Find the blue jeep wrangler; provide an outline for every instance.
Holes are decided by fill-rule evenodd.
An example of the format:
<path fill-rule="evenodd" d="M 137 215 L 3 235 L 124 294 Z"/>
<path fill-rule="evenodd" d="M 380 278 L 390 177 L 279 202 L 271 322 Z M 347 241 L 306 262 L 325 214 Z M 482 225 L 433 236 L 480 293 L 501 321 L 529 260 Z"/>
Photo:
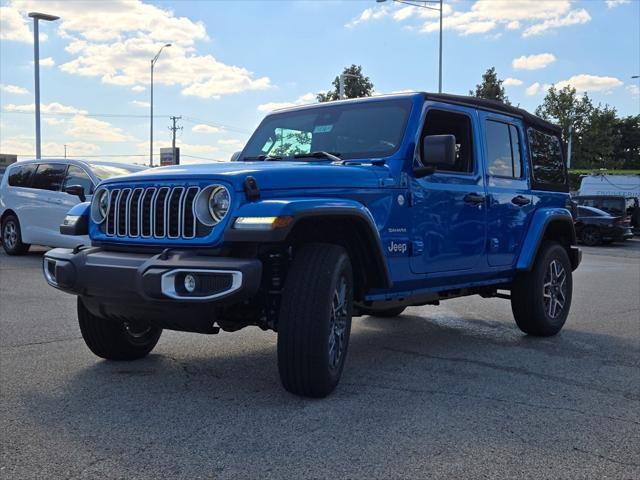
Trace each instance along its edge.
<path fill-rule="evenodd" d="M 333 102 L 281 110 L 267 116 L 232 163 L 157 168 L 102 182 L 90 202 L 72 209 L 60 229 L 70 235 L 89 233 L 93 246 L 51 250 L 44 256 L 44 275 L 50 285 L 78 296 L 77 305 L 81 334 L 92 353 L 110 360 L 132 360 L 146 356 L 155 346 L 163 329 L 211 334 L 252 325 L 278 332 L 277 355 L 281 380 L 288 392 L 311 397 L 325 397 L 336 387 L 344 367 L 353 315 L 395 317 L 408 306 L 439 304 L 440 300 L 469 295 L 510 299 L 517 326 L 528 335 L 554 336 L 564 325 L 572 299 L 572 273 L 581 261 L 569 205 L 567 176 L 559 128 L 526 112 L 497 102 L 454 95 L 417 93 Z"/>

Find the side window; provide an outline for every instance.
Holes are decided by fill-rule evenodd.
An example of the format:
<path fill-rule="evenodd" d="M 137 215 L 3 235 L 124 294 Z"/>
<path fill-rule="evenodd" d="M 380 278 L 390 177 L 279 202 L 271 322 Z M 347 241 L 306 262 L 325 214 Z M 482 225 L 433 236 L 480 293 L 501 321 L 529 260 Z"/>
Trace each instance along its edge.
<path fill-rule="evenodd" d="M 10 171 L 8 179 L 8 183 L 10 186 L 21 187 L 30 187 L 32 178 L 37 166 L 36 164 L 29 164 L 23 166 L 13 167 Z"/>
<path fill-rule="evenodd" d="M 454 135 L 456 139 L 456 162 L 453 168 L 449 166 L 436 167 L 436 171 L 450 171 L 464 173 L 471 173 L 474 169 L 471 120 L 467 115 L 453 112 L 433 109 L 428 111 L 425 122 L 424 132 L 423 136 L 436 135 Z"/>
<path fill-rule="evenodd" d="M 85 194 L 93 194 L 93 184 L 91 180 L 85 171 L 79 167 L 70 164 L 62 187 L 63 191 L 67 187 L 75 185 L 79 185 L 83 187 Z"/>
<path fill-rule="evenodd" d="M 38 189 L 54 191 L 59 191 L 61 187 L 67 166 L 63 164 L 40 164 L 37 169 L 33 180 L 32 187 Z"/>
<path fill-rule="evenodd" d="M 515 126 L 501 122 L 488 120 L 486 124 L 487 160 L 487 166 L 489 175 L 502 177 L 517 178 L 521 178 L 521 167 L 520 146 L 517 128 Z"/>
<path fill-rule="evenodd" d="M 532 128 L 528 128 L 528 135 L 533 173 L 533 180 L 541 184 L 554 185 L 562 185 L 566 184 L 566 179 L 565 168 L 560 141 L 558 137 L 541 132 Z"/>

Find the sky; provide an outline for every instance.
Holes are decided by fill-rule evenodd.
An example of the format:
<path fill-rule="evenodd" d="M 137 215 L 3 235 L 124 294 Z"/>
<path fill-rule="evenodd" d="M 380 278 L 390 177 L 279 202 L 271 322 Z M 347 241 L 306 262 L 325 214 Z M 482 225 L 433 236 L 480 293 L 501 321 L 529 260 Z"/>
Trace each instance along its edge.
<path fill-rule="evenodd" d="M 27 12 L 37 11 L 61 16 L 57 22 L 40 22 L 42 156 L 62 156 L 67 144 L 67 155 L 139 163 L 148 162 L 149 140 L 150 61 L 164 43 L 172 43 L 159 57 L 154 74 L 154 152 L 171 144 L 170 115 L 182 116 L 177 139 L 183 163 L 227 161 L 244 143 L 266 113 L 280 107 L 314 102 L 316 93 L 328 90 L 334 77 L 347 65 L 359 64 L 374 83 L 377 94 L 407 91 L 438 91 L 438 12 L 395 3 L 370 0 L 254 1 L 28 0 L 0 0 L 0 152 L 18 154 L 20 158 L 34 157 L 33 31 Z M 640 80 L 630 78 L 640 74 L 640 0 L 452 0 L 444 2 L 443 65 L 443 92 L 467 95 L 488 68 L 495 67 L 511 102 L 532 112 L 542 101 L 548 87 L 571 85 L 597 102 L 610 105 L 622 116 L 640 114 Z"/>

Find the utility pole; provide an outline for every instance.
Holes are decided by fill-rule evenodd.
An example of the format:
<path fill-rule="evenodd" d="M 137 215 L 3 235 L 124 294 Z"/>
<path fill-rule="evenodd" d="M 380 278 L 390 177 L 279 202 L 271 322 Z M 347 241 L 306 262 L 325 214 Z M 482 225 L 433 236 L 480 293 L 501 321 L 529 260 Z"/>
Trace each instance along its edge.
<path fill-rule="evenodd" d="M 67 144 L 64 144 L 64 157 L 66 160 L 67 156 Z"/>
<path fill-rule="evenodd" d="M 182 130 L 183 128 L 182 126 L 178 127 L 175 123 L 183 117 L 179 116 L 171 116 L 170 118 L 172 122 L 172 126 L 167 128 L 172 132 L 172 153 L 174 162 L 175 164 L 176 156 L 176 144 L 175 146 L 176 138 L 176 131 L 178 130 Z"/>

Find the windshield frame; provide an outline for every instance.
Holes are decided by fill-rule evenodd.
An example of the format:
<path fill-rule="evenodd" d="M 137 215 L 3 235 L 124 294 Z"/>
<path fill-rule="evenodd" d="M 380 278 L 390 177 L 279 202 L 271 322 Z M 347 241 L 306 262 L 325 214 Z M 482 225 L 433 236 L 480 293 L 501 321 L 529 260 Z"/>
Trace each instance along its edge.
<path fill-rule="evenodd" d="M 409 98 L 380 98 L 351 103 L 337 102 L 329 102 L 273 112 L 264 117 L 247 142 L 240 155 L 239 161 L 262 161 L 260 160 L 245 160 L 245 157 L 260 157 L 247 150 L 257 138 L 259 133 L 263 127 L 274 119 L 274 117 L 285 116 L 303 115 L 327 109 L 346 108 L 350 106 L 356 108 L 360 107 L 375 108 L 376 105 L 383 106 L 386 104 L 399 104 L 406 108 L 406 113 L 400 129 L 400 135 L 398 141 L 393 150 L 364 152 L 360 153 L 354 152 L 334 152 L 339 154 L 341 160 L 360 160 L 384 158 L 391 157 L 397 153 L 404 143 L 407 135 L 407 128 L 411 119 L 414 107 L 414 102 Z M 295 158 L 292 154 L 273 159 L 275 160 L 290 161 L 305 161 L 305 158 Z M 269 159 L 268 155 L 265 159 Z"/>

